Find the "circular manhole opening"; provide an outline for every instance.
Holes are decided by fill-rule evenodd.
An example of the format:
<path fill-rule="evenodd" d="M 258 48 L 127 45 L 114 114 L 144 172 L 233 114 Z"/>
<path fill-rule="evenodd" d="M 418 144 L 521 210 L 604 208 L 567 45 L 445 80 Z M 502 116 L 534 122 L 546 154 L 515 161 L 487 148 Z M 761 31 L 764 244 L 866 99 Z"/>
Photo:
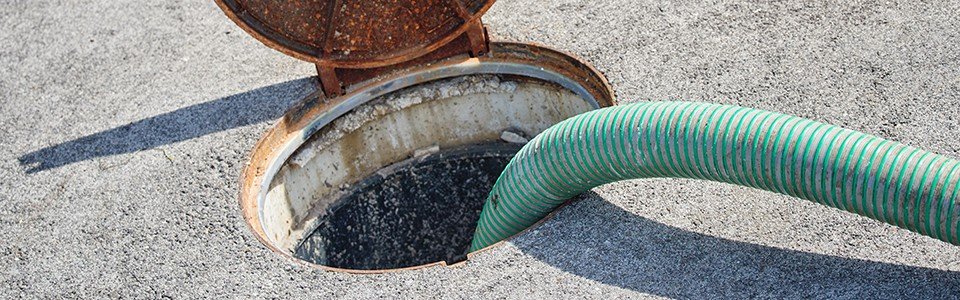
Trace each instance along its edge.
<path fill-rule="evenodd" d="M 377 272 L 459 262 L 465 259 L 486 196 L 502 170 L 527 139 L 567 118 L 612 103 L 605 80 L 595 71 L 573 59 L 546 49 L 520 45 L 496 45 L 501 48 L 517 50 L 502 55 L 524 58 L 539 57 L 547 63 L 476 61 L 429 67 L 425 71 L 355 91 L 342 98 L 326 102 L 308 99 L 265 135 L 254 149 L 250 164 L 244 173 L 241 201 L 244 216 L 256 236 L 272 250 L 300 261 L 332 270 L 359 272 Z M 556 70 L 580 70 L 572 77 Z"/>
<path fill-rule="evenodd" d="M 484 201 L 494 182 L 525 139 L 566 118 L 591 109 L 592 105 L 570 91 L 551 83 L 520 77 L 489 75 L 470 75 L 439 80 L 411 87 L 373 99 L 359 106 L 318 131 L 299 147 L 281 167 L 272 181 L 262 213 L 274 240 L 293 257 L 314 264 L 342 270 L 391 270 L 441 263 L 449 264 L 464 260 Z"/>

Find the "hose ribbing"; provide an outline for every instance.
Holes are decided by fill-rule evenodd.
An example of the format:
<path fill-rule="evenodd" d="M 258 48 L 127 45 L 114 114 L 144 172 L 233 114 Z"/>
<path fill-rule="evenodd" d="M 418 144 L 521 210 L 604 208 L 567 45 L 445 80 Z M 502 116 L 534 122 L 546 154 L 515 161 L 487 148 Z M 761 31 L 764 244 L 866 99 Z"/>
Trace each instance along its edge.
<path fill-rule="evenodd" d="M 734 106 L 684 102 L 656 102 L 623 105 L 587 112 L 554 125 L 529 142 L 510 162 L 495 184 L 485 203 L 470 250 L 478 250 L 518 233 L 537 222 L 568 199 L 597 186 L 621 180 L 657 177 L 675 177 L 712 180 L 767 190 L 809 200 L 869 217 L 954 244 L 959 244 L 957 198 L 960 187 L 960 161 L 870 135 L 797 117 L 771 112 Z"/>

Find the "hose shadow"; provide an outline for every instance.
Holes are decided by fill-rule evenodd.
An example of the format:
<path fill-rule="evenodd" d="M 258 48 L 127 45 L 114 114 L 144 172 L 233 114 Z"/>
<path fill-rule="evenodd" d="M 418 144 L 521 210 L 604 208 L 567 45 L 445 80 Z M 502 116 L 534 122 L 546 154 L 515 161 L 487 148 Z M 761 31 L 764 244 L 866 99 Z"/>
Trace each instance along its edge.
<path fill-rule="evenodd" d="M 521 251 L 563 271 L 606 284 L 655 295 L 674 298 L 904 298 L 953 298 L 960 294 L 960 272 L 901 265 L 817 254 L 740 242 L 692 232 L 662 224 L 626 211 L 589 192 L 578 201 L 560 211 L 555 220 L 563 219 L 563 222 L 548 221 L 539 228 L 512 241 Z"/>
<path fill-rule="evenodd" d="M 299 100 L 312 92 L 315 86 L 311 77 L 307 77 L 271 85 L 242 93 L 182 108 L 121 126 L 43 148 L 23 155 L 18 158 L 19 164 L 30 174 L 100 157 L 136 152 L 182 141 L 230 129 L 280 118 L 286 110 Z"/>

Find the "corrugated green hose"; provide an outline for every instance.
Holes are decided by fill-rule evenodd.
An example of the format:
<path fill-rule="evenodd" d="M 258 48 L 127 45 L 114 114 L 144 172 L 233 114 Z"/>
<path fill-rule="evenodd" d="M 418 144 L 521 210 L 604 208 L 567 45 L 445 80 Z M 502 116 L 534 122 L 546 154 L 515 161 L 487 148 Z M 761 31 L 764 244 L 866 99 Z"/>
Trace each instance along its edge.
<path fill-rule="evenodd" d="M 712 180 L 762 189 L 805 199 L 873 218 L 958 245 L 958 213 L 957 200 L 960 177 L 960 161 L 862 133 L 797 117 L 735 106 L 682 102 L 658 102 L 623 105 L 587 112 L 564 121 L 548 129 L 529 142 L 508 165 L 496 183 L 485 204 L 471 246 L 471 251 L 479 250 L 518 233 L 537 222 L 568 199 L 597 186 L 621 180 L 656 177 L 677 177 Z"/>

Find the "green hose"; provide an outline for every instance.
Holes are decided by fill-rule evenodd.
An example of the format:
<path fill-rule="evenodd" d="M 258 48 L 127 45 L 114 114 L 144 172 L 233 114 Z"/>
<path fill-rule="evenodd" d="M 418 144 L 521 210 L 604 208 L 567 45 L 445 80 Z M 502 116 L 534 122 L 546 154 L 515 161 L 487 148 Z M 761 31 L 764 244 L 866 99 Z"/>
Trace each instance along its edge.
<path fill-rule="evenodd" d="M 548 129 L 529 142 L 507 166 L 487 198 L 471 246 L 471 251 L 479 250 L 518 233 L 539 221 L 568 199 L 597 186 L 621 180 L 656 177 L 676 177 L 713 180 L 762 189 L 813 201 L 873 218 L 954 244 L 959 244 L 957 198 L 960 187 L 960 161 L 870 135 L 793 116 L 734 106 L 684 102 L 658 102 L 615 106 L 585 113 L 564 121 Z"/>

